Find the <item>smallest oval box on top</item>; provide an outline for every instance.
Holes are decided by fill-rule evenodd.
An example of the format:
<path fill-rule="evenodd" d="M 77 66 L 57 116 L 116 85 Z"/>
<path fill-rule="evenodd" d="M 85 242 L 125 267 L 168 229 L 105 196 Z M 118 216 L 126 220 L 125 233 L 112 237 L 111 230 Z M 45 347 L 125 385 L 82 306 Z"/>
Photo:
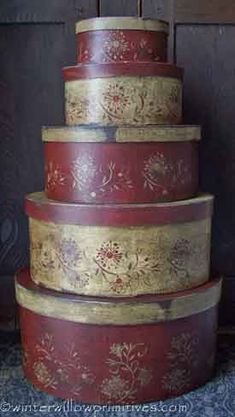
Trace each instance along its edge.
<path fill-rule="evenodd" d="M 77 63 L 98 63 L 102 64 L 106 63 L 129 62 L 166 62 L 167 58 L 168 34 L 168 23 L 159 20 L 138 18 L 134 17 L 104 17 L 100 18 L 95 18 L 79 21 L 76 25 L 77 47 Z"/>

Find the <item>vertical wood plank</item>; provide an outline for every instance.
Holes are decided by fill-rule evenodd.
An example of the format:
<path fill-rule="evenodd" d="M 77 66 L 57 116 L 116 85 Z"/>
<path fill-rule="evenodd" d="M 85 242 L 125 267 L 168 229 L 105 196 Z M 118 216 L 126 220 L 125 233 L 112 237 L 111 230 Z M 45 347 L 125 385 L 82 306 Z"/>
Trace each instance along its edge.
<path fill-rule="evenodd" d="M 70 20 L 76 20 L 96 16 L 98 8 L 98 0 L 21 0 L 1 0 L 0 5 L 0 22 L 3 23 L 56 23 L 65 23 Z"/>
<path fill-rule="evenodd" d="M 43 171 L 43 156 L 40 129 L 43 124 L 60 124 L 64 122 L 63 109 L 64 105 L 63 94 L 63 82 L 61 68 L 66 65 L 71 65 L 75 63 L 76 48 L 75 41 L 75 22 L 80 19 L 97 16 L 98 11 L 97 0 L 22 0 L 0 0 L 0 52 L 1 56 L 0 71 L 0 229 L 0 328 L 11 330 L 14 326 L 15 305 L 13 280 L 15 271 L 29 262 L 28 253 L 28 236 L 27 219 L 24 213 L 23 202 L 25 193 L 41 190 L 44 186 Z"/>
<path fill-rule="evenodd" d="M 226 23 L 231 24 L 235 23 L 235 4 L 234 0 L 176 0 L 175 4 L 176 18 L 176 23 L 194 23 L 198 24 L 200 23 L 219 24 Z"/>
<path fill-rule="evenodd" d="M 74 14 L 75 19 L 78 20 L 95 17 L 98 16 L 98 8 L 99 0 L 74 0 L 74 4 L 73 8 L 75 13 Z"/>
<path fill-rule="evenodd" d="M 171 0 L 143 0 L 142 7 L 142 12 L 144 17 L 151 17 L 162 20 L 168 21 L 170 20 L 171 10 Z"/>
<path fill-rule="evenodd" d="M 41 138 L 41 125 L 48 124 L 59 124 L 63 122 L 63 83 L 61 73 L 61 67 L 65 65 L 64 54 L 67 48 L 63 24 L 38 24 L 23 24 L 0 25 L 0 51 L 1 55 L 0 74 L 0 93 L 1 97 L 0 106 L 0 276 L 0 303 L 8 312 L 6 317 L 0 308 L 0 325 L 10 317 L 10 305 L 12 305 L 12 315 L 15 307 L 14 298 L 7 300 L 7 305 L 4 297 L 5 291 L 5 282 L 2 276 L 7 276 L 12 282 L 15 271 L 28 263 L 28 236 L 27 219 L 24 213 L 24 194 L 44 189 L 43 160 L 43 152 Z M 7 298 L 14 297 L 14 292 L 8 290 Z M 11 289 L 12 283 L 8 282 Z"/>
<path fill-rule="evenodd" d="M 138 0 L 100 0 L 100 16 L 138 16 Z"/>
<path fill-rule="evenodd" d="M 175 62 L 175 0 L 143 0 L 142 9 L 142 13 L 143 17 L 148 17 L 163 20 L 169 22 L 169 27 L 168 50 L 168 58 L 169 62 Z"/>
<path fill-rule="evenodd" d="M 99 0 L 66 0 L 70 9 L 69 15 L 65 21 L 64 30 L 64 35 L 67 40 L 66 42 L 67 46 L 67 50 L 64 51 L 64 57 L 66 61 L 65 65 L 76 65 L 76 49 L 77 51 L 76 42 L 75 27 L 77 21 L 98 16 L 98 6 Z"/>
<path fill-rule="evenodd" d="M 175 23 L 218 24 L 226 23 L 231 24 L 235 23 L 235 4 L 234 0 L 174 0 L 175 19 Z M 150 18 L 152 12 L 158 19 L 169 20 L 170 12 L 170 0 L 143 0 L 143 10 Z"/>
<path fill-rule="evenodd" d="M 235 123 L 235 80 L 234 76 L 235 60 L 233 40 L 235 36 L 235 25 L 200 25 L 177 25 L 176 41 L 177 63 L 185 68 L 184 91 L 184 110 L 185 122 L 202 124 L 203 130 L 203 139 L 200 146 L 200 186 L 202 191 L 210 192 L 215 195 L 215 207 L 213 219 L 211 260 L 212 264 L 212 275 L 220 275 L 225 277 L 224 292 L 221 309 L 221 322 L 226 323 L 235 323 L 234 309 L 235 303 L 235 264 L 234 260 L 235 244 L 235 143 L 234 139 Z"/>

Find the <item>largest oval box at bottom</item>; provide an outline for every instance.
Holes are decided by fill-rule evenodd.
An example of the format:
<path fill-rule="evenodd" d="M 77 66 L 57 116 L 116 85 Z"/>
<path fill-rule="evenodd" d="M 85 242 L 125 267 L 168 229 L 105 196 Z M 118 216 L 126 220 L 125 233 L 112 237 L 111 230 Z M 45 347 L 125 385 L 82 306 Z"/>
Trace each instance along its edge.
<path fill-rule="evenodd" d="M 92 404 L 131 404 L 160 400 L 183 394 L 200 386 L 208 381 L 213 375 L 216 345 L 217 307 L 221 290 L 221 280 L 214 280 L 195 289 L 169 295 L 145 296 L 126 299 L 110 299 L 68 295 L 41 288 L 32 282 L 28 271 L 24 270 L 16 277 L 16 289 L 17 299 L 20 306 L 20 319 L 24 361 L 23 365 L 25 376 L 39 389 L 55 396 Z"/>

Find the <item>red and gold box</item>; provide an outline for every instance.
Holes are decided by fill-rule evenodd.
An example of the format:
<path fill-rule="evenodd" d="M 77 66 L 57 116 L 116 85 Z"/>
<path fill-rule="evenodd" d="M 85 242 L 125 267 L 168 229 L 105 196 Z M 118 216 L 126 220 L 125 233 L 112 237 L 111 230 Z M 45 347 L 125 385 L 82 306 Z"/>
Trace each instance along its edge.
<path fill-rule="evenodd" d="M 198 142 L 201 138 L 199 126 L 181 126 L 144 126 L 139 128 L 129 127 L 122 128 L 81 126 L 75 127 L 59 127 L 43 128 L 42 133 L 44 144 L 46 183 L 46 194 L 48 198 L 60 201 L 84 203 L 147 203 L 163 201 L 174 201 L 193 197 L 198 191 Z"/>
<path fill-rule="evenodd" d="M 104 17 L 102 18 L 95 18 L 83 20 L 77 23 L 76 27 L 77 41 L 77 59 L 78 63 L 101 63 L 134 62 L 148 61 L 157 62 L 155 61 L 165 62 L 167 58 L 167 48 L 168 24 L 158 20 L 129 17 Z"/>
<path fill-rule="evenodd" d="M 179 124 L 182 120 L 182 84 L 183 70 L 173 65 L 165 63 L 118 63 L 114 64 L 96 64 L 80 65 L 64 68 L 65 92 L 65 109 L 66 125 L 72 125 L 96 123 L 103 125 L 119 125 L 128 124 L 132 125 L 155 124 Z"/>
<path fill-rule="evenodd" d="M 147 296 L 128 299 L 105 299 L 67 295 L 40 288 L 31 281 L 29 273 L 26 269 L 18 274 L 16 281 L 16 294 L 19 305 L 22 343 L 23 347 L 23 366 L 26 377 L 38 388 L 50 394 L 67 399 L 73 399 L 83 403 L 98 404 L 118 404 L 139 403 L 160 400 L 185 393 L 207 382 L 213 376 L 216 342 L 217 310 L 221 289 L 221 280 L 214 280 L 195 289 L 169 295 Z"/>
<path fill-rule="evenodd" d="M 33 193 L 26 198 L 26 212 L 30 218 L 31 272 L 33 281 L 51 289 L 85 295 L 118 297 L 123 296 L 134 296 L 145 294 L 167 293 L 195 287 L 206 282 L 209 278 L 211 221 L 213 202 L 213 197 L 209 195 L 203 195 L 193 199 L 170 203 L 148 204 L 99 205 L 62 203 L 46 199 L 43 193 Z"/>

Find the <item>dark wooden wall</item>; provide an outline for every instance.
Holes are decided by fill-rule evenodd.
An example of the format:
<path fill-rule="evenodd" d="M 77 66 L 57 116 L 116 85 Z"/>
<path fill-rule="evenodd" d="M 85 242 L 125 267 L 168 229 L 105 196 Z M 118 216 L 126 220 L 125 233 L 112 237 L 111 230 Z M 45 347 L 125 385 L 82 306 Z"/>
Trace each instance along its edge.
<path fill-rule="evenodd" d="M 59 0 L 1 0 L 0 5 L 0 214 L 0 325 L 10 328 L 14 327 L 14 301 L 13 276 L 16 270 L 28 262 L 28 238 L 27 221 L 23 212 L 23 198 L 25 193 L 43 189 L 43 163 L 40 130 L 41 125 L 63 123 L 63 85 L 61 71 L 62 66 L 75 63 L 75 45 L 74 24 L 77 19 L 96 16 L 127 15 L 162 18 L 170 23 L 169 58 L 185 68 L 184 111 L 186 122 L 199 123 L 203 125 L 203 140 L 201 145 L 200 170 L 201 189 L 212 192 L 216 197 L 212 247 L 212 272 L 225 276 L 224 292 L 220 318 L 222 324 L 230 325 L 235 323 L 235 215 L 235 139 L 233 139 L 235 120 L 235 6 L 234 0 Z"/>
<path fill-rule="evenodd" d="M 218 274 L 224 276 L 224 287 L 220 315 L 220 324 L 225 325 L 235 325 L 235 181 L 235 2 L 231 0 L 145 0 L 142 11 L 144 16 L 156 16 L 169 21 L 171 26 L 170 49 L 170 57 L 179 65 L 185 67 L 184 92 L 184 117 L 186 122 L 202 124 L 203 130 L 203 138 L 200 151 L 200 182 L 201 190 L 213 193 L 215 197 L 215 208 L 213 224 L 212 247 L 212 274 Z"/>

